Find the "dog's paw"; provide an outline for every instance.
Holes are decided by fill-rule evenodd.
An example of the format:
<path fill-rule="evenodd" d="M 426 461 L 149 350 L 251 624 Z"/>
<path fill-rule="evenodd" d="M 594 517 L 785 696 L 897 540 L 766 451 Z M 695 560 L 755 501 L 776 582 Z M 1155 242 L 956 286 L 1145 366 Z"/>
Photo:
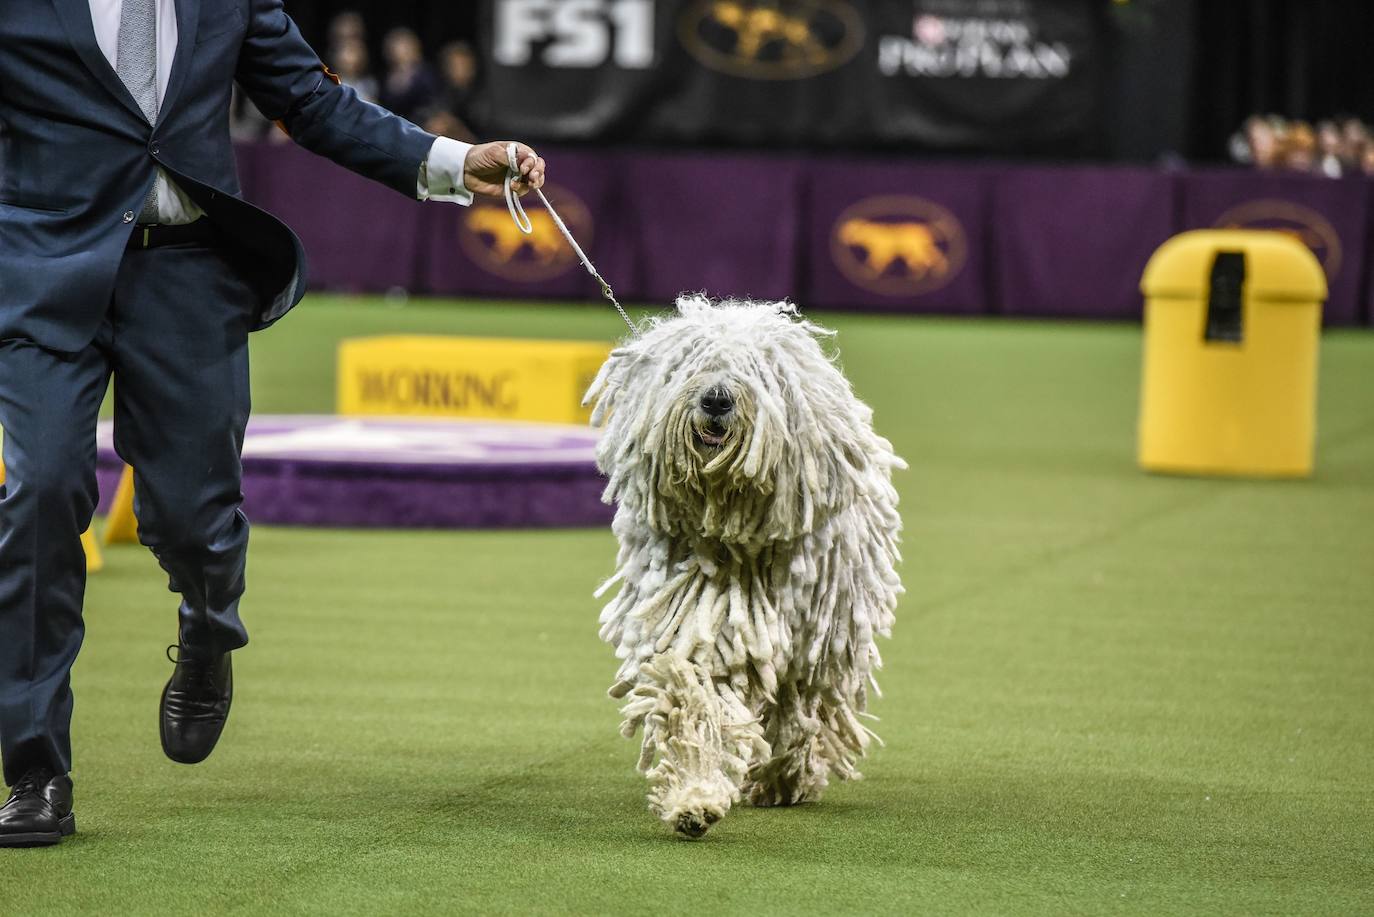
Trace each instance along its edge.
<path fill-rule="evenodd" d="M 684 812 L 679 814 L 673 827 L 675 832 L 680 836 L 690 839 L 698 839 L 704 836 L 710 828 L 720 820 L 720 815 L 711 811 L 698 811 L 696 812 Z"/>
<path fill-rule="evenodd" d="M 702 784 L 678 788 L 660 800 L 663 805 L 650 805 L 666 826 L 680 837 L 694 839 L 703 837 L 710 828 L 722 820 L 729 810 L 731 802 L 731 796 L 722 790 L 716 791 Z"/>

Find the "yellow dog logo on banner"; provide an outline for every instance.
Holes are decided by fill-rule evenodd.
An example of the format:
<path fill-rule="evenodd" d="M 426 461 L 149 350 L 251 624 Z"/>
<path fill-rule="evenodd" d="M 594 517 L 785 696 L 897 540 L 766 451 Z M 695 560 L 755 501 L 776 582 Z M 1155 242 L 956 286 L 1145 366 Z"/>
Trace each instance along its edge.
<path fill-rule="evenodd" d="M 1232 208 L 1221 215 L 1214 223 L 1215 228 L 1271 230 L 1286 234 L 1307 246 L 1319 260 L 1329 279 L 1334 279 L 1340 271 L 1343 254 L 1339 233 L 1322 214 L 1309 207 L 1282 199 L 1261 199 L 1249 201 Z"/>
<path fill-rule="evenodd" d="M 543 211 L 535 211 L 528 214 L 533 232 L 526 236 L 515 224 L 506 212 L 495 207 L 478 207 L 469 215 L 467 226 L 474 232 L 490 240 L 488 250 L 491 256 L 504 263 L 512 262 L 521 250 L 527 246 L 534 260 L 541 264 L 548 265 L 571 254 L 548 213 Z"/>
<path fill-rule="evenodd" d="M 907 275 L 917 279 L 923 279 L 932 274 L 943 277 L 948 271 L 948 259 L 937 243 L 936 235 L 929 224 L 916 222 L 886 223 L 862 219 L 852 219 L 839 226 L 839 241 L 845 246 L 863 251 L 862 261 L 872 277 L 882 277 L 895 262 L 902 261 Z"/>
<path fill-rule="evenodd" d="M 706 67 L 735 76 L 764 80 L 804 79 L 838 68 L 853 58 L 863 46 L 865 24 L 855 8 L 844 0 L 780 0 L 776 2 L 756 2 L 752 0 L 700 0 L 686 9 L 679 21 L 679 35 L 685 48 Z"/>
<path fill-rule="evenodd" d="M 474 204 L 463 216 L 460 232 L 460 243 L 466 253 L 480 268 L 505 279 L 520 282 L 538 282 L 559 276 L 578 263 L 576 257 L 558 230 L 548 212 L 541 209 L 528 210 L 532 231 L 528 236 L 515 225 L 504 204 L 479 202 Z M 574 234 L 585 247 L 591 249 L 593 222 L 588 208 L 577 196 L 564 187 L 546 186 L 546 193 L 557 205 L 560 213 Z"/>
<path fill-rule="evenodd" d="M 862 289 L 894 297 L 920 295 L 943 287 L 962 271 L 967 255 L 967 241 L 962 225 L 949 210 L 931 201 L 916 196 L 879 196 L 862 200 L 844 211 L 837 220 L 831 235 L 832 258 L 846 278 Z"/>

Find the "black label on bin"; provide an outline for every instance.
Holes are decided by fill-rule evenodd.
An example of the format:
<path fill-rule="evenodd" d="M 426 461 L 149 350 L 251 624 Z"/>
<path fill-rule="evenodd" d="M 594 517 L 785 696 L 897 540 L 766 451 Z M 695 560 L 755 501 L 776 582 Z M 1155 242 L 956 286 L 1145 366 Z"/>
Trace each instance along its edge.
<path fill-rule="evenodd" d="M 1219 252 L 1214 260 L 1210 280 L 1205 340 L 1211 342 L 1240 343 L 1243 339 L 1243 293 L 1246 269 L 1244 252 Z"/>

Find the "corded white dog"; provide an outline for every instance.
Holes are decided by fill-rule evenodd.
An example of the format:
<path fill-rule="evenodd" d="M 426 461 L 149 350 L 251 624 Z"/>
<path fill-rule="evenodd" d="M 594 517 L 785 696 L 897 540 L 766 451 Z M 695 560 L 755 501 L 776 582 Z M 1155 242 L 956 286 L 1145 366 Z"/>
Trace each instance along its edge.
<path fill-rule="evenodd" d="M 621 586 L 601 615 L 601 635 L 623 661 L 610 695 L 625 699 L 623 735 L 644 731 L 640 768 L 650 780 L 649 808 L 680 834 L 699 838 L 744 795 L 756 806 L 789 805 L 818 799 L 829 777 L 858 778 L 856 765 L 876 736 L 862 723 L 873 670 L 881 664 L 874 638 L 889 635 L 901 584 L 897 574 L 899 518 L 891 471 L 906 466 L 872 427 L 872 415 L 820 344 L 831 333 L 799 317 L 791 304 L 709 300 L 693 295 L 679 299 L 677 316 L 652 320 L 614 351 L 587 393 L 595 424 L 605 426 L 596 457 L 609 482 L 604 497 L 618 504 L 613 527 L 620 543 L 616 574 L 596 594 Z"/>

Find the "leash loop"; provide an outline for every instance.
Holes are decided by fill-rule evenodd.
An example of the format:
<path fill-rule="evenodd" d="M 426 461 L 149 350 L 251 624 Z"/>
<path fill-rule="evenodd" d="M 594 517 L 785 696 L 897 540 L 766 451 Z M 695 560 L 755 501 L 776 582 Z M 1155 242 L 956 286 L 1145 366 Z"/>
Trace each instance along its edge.
<path fill-rule="evenodd" d="M 535 192 L 557 227 L 577 256 L 583 266 L 598 284 L 602 294 L 614 307 L 632 332 L 637 330 L 625 310 L 618 301 L 610 285 L 601 275 L 576 240 L 569 229 L 540 189 Z M 513 187 L 514 181 L 520 177 L 517 145 L 513 142 L 507 146 L 508 170 L 504 183 L 504 195 L 511 218 L 523 234 L 530 235 L 533 231 L 532 223 Z"/>
<path fill-rule="evenodd" d="M 508 157 L 508 170 L 504 183 L 504 194 L 509 213 L 517 226 L 523 234 L 530 235 L 533 230 L 532 223 L 529 218 L 518 195 L 514 193 L 513 182 L 519 175 L 516 144 L 511 143 L 507 149 Z"/>

